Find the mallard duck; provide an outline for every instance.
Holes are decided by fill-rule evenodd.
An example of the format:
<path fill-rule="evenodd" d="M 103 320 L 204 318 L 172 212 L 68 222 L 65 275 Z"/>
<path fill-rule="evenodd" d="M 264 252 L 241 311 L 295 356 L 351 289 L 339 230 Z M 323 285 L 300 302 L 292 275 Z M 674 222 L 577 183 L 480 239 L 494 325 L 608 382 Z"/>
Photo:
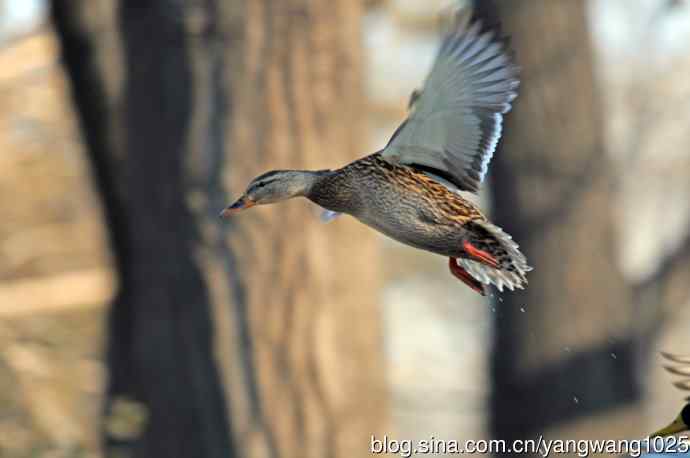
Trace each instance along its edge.
<path fill-rule="evenodd" d="M 221 212 L 221 216 L 226 217 L 253 206 L 274 203 L 302 195 L 324 208 L 327 220 L 344 213 L 402 243 L 448 257 L 450 272 L 479 294 L 486 295 L 485 285 L 494 284 L 499 290 L 521 288 L 527 284 L 526 273 L 531 269 L 511 236 L 489 221 L 476 205 L 463 197 L 462 192 L 476 193 L 486 174 L 488 165 L 501 135 L 503 115 L 509 111 L 519 85 L 518 68 L 512 61 L 506 39 L 461 12 L 444 36 L 437 57 L 422 90 L 415 91 L 411 97 L 408 117 L 395 132 L 384 149 L 335 170 L 276 170 L 261 175 L 252 180 L 241 197 Z"/>
<path fill-rule="evenodd" d="M 661 352 L 661 356 L 674 364 L 663 367 L 671 374 L 685 377 L 682 379 L 674 382 L 674 386 L 679 389 L 685 391 L 690 391 L 690 356 L 675 355 Z M 685 398 L 686 403 L 682 408 L 677 417 L 667 426 L 653 433 L 650 437 L 664 437 L 685 431 L 690 431 L 690 397 Z"/>

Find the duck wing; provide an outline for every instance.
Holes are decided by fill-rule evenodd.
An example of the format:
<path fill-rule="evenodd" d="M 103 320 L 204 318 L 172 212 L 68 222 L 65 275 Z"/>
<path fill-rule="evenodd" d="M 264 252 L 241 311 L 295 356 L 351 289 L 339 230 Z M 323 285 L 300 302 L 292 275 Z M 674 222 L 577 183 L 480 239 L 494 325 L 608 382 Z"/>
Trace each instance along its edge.
<path fill-rule="evenodd" d="M 662 357 L 671 363 L 671 365 L 665 365 L 663 369 L 676 376 L 685 377 L 672 383 L 678 389 L 684 391 L 690 391 L 690 356 L 686 355 L 673 354 L 664 352 L 660 352 Z M 686 401 L 690 401 L 690 397 L 685 397 Z"/>
<path fill-rule="evenodd" d="M 415 91 L 410 99 L 411 113 L 397 130 L 381 154 L 384 159 L 394 164 L 405 164 L 440 177 L 452 183 L 461 190 L 477 192 L 484 177 L 502 131 L 502 117 L 510 110 L 512 100 L 517 96 L 518 78 L 518 67 L 513 64 L 506 40 L 499 37 L 496 31 L 484 30 L 480 21 L 471 22 L 469 14 L 459 13 L 456 18 L 454 27 L 444 36 L 438 55 L 422 91 Z"/>

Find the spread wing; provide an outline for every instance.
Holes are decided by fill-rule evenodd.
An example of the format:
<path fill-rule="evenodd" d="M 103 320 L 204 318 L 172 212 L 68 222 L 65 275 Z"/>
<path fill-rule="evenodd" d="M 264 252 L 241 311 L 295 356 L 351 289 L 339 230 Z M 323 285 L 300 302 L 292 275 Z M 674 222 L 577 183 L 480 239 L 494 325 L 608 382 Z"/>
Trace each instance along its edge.
<path fill-rule="evenodd" d="M 662 351 L 661 356 L 672 364 L 663 367 L 671 374 L 684 378 L 678 380 L 673 383 L 675 387 L 683 391 L 690 391 L 690 356 L 686 355 L 669 354 Z M 690 397 L 685 397 L 686 401 L 690 401 Z"/>
<path fill-rule="evenodd" d="M 398 129 L 382 152 L 382 157 L 392 163 L 409 165 L 449 181 L 462 190 L 474 192 L 478 191 L 501 134 L 502 124 L 502 115 L 510 110 L 512 100 L 517 96 L 518 78 L 518 67 L 512 62 L 506 41 L 498 37 L 495 31 L 484 31 L 480 22 L 471 22 L 468 15 L 459 16 L 452 30 L 444 36 L 438 56 L 421 92 L 415 91 L 410 102 L 412 112 Z"/>

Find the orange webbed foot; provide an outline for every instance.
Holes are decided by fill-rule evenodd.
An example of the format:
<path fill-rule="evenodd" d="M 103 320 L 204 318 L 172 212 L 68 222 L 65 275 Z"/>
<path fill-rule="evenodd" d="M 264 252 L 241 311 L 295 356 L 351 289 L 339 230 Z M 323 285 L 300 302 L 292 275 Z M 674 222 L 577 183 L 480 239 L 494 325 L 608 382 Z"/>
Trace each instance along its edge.
<path fill-rule="evenodd" d="M 495 258 L 487 252 L 483 250 L 477 248 L 466 240 L 463 244 L 464 251 L 469 255 L 469 258 L 493 268 L 499 269 L 499 264 Z"/>
<path fill-rule="evenodd" d="M 457 264 L 457 259 L 450 257 L 449 260 L 449 267 L 452 274 L 468 286 L 473 290 L 483 296 L 486 296 L 486 293 L 483 284 L 473 277 L 462 267 Z"/>

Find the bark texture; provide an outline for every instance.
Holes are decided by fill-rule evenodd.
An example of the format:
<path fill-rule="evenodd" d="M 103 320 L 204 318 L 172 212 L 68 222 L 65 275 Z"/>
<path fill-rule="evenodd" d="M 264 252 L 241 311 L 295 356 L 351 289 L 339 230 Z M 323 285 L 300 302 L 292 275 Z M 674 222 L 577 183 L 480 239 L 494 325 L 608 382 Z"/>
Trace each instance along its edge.
<path fill-rule="evenodd" d="M 256 175 L 270 168 L 322 168 L 339 166 L 359 156 L 361 106 L 360 3 L 351 1 L 226 1 L 54 0 L 52 12 L 101 196 L 120 285 L 110 313 L 107 357 L 109 378 L 103 435 L 108 452 L 140 457 L 293 457 L 356 456 L 366 453 L 370 435 L 386 429 L 387 394 L 383 379 L 377 288 L 378 261 L 373 234 L 348 219 L 323 227 L 312 205 L 300 200 L 252 210 L 226 223 L 217 218 L 218 211 Z M 143 406 L 142 429 L 123 438 L 110 428 L 125 398 Z"/>
<path fill-rule="evenodd" d="M 643 338 L 631 292 L 618 267 L 614 195 L 611 185 L 612 175 L 602 142 L 602 117 L 596 88 L 586 14 L 586 2 L 556 1 L 542 2 L 514 1 L 479 2 L 479 14 L 493 21 L 500 20 L 517 53 L 517 60 L 523 69 L 521 94 L 506 121 L 504 139 L 491 167 L 495 220 L 520 242 L 534 270 L 529 276 L 529 287 L 522 293 L 505 295 L 497 313 L 493 360 L 492 428 L 498 437 L 523 440 L 545 430 L 570 424 L 577 419 L 632 406 L 626 425 L 599 431 L 623 437 L 641 433 L 639 423 L 632 420 L 641 398 L 641 353 Z M 565 430 L 568 438 L 600 433 L 575 427 Z"/>

